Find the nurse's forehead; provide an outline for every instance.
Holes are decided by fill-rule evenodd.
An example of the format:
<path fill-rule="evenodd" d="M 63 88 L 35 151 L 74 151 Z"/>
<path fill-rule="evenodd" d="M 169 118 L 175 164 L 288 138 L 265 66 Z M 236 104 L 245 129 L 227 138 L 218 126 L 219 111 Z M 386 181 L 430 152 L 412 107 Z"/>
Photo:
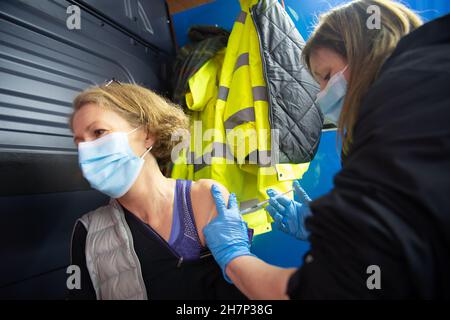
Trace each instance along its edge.
<path fill-rule="evenodd" d="M 310 62 L 314 62 L 324 64 L 328 64 L 345 63 L 346 58 L 334 50 L 333 49 L 321 47 L 316 49 L 312 51 L 311 55 Z"/>
<path fill-rule="evenodd" d="M 318 73 L 323 72 L 323 69 L 332 67 L 339 64 L 342 64 L 344 60 L 342 56 L 333 50 L 328 48 L 322 48 L 318 48 L 314 50 L 311 54 L 310 61 L 311 70 L 314 74 Z"/>

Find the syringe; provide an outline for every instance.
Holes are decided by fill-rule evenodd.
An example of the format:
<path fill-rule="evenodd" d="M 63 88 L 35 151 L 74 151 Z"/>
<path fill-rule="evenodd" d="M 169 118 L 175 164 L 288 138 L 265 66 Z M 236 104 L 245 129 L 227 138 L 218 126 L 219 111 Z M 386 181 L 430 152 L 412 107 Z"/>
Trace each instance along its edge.
<path fill-rule="evenodd" d="M 241 211 L 240 212 L 241 215 L 243 215 L 251 213 L 260 209 L 266 204 L 269 202 L 269 199 L 267 199 L 252 206 L 248 208 Z M 287 191 L 276 196 L 275 198 L 288 194 L 290 192 L 294 191 L 294 189 L 290 189 L 292 190 Z"/>

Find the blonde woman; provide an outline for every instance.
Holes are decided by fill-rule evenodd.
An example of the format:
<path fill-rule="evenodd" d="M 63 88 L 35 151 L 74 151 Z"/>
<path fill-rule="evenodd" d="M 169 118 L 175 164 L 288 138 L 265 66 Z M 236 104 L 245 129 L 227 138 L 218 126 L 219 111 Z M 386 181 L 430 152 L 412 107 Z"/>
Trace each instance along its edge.
<path fill-rule="evenodd" d="M 90 88 L 79 94 L 74 101 L 74 109 L 70 123 L 79 153 L 79 163 L 84 176 L 93 188 L 111 197 L 110 203 L 83 216 L 75 225 L 72 243 L 72 264 L 81 267 L 81 289 L 71 290 L 71 298 L 76 299 L 239 299 L 244 297 L 237 289 L 224 280 L 221 271 L 206 247 L 202 229 L 217 212 L 209 190 L 213 182 L 208 180 L 200 180 L 196 182 L 169 179 L 162 175 L 158 165 L 170 161 L 172 150 L 176 142 L 172 141 L 172 133 L 188 128 L 188 120 L 181 110 L 153 92 L 140 86 L 112 81 L 107 85 Z"/>
<path fill-rule="evenodd" d="M 298 269 L 284 269 L 269 265 L 255 257 L 249 256 L 248 246 L 241 240 L 245 238 L 245 228 L 238 224 L 241 218 L 236 207 L 225 208 L 219 192 L 212 190 L 220 214 L 203 229 L 208 246 L 226 275 L 250 298 L 335 299 L 349 299 L 450 298 L 450 196 L 450 97 L 449 93 L 450 73 L 450 14 L 420 27 L 421 19 L 401 3 L 384 0 L 357 0 L 336 8 L 324 14 L 304 49 L 303 57 L 308 68 L 320 84 L 321 89 L 317 101 L 328 120 L 337 124 L 343 140 L 344 149 L 343 168 L 335 177 L 333 191 L 311 202 L 299 185 L 295 185 L 300 202 L 277 196 L 277 192 L 269 190 L 270 204 L 267 209 L 275 221 L 275 226 L 299 239 L 309 239 L 312 249 L 305 255 L 302 267 Z M 367 22 L 374 10 L 379 12 L 380 28 L 372 28 Z"/>

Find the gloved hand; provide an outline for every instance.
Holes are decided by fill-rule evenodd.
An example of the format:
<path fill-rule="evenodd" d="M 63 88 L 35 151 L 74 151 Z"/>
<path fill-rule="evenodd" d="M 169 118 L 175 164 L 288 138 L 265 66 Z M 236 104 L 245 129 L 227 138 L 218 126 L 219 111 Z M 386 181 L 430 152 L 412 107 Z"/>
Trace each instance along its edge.
<path fill-rule="evenodd" d="M 301 187 L 298 181 L 294 181 L 293 186 L 294 189 L 299 198 L 300 202 L 295 201 L 283 196 L 279 196 L 279 193 L 272 189 L 266 191 L 270 198 L 269 201 L 269 205 L 265 208 L 274 220 L 276 228 L 301 240 L 306 240 L 309 234 L 304 225 L 305 218 L 311 214 L 308 203 L 312 201 Z"/>
<path fill-rule="evenodd" d="M 233 283 L 226 274 L 226 266 L 235 258 L 247 255 L 254 256 L 250 251 L 250 243 L 247 224 L 242 218 L 240 214 L 235 194 L 231 193 L 227 207 L 225 203 L 220 190 L 215 184 L 211 188 L 211 192 L 215 202 L 218 216 L 202 229 L 205 237 L 206 243 L 223 272 L 224 277 L 229 283 Z"/>

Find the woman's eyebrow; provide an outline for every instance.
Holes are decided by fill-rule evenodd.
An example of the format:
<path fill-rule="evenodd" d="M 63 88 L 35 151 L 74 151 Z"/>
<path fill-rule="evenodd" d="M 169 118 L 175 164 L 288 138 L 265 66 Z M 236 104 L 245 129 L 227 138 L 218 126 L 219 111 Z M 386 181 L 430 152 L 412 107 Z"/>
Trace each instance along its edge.
<path fill-rule="evenodd" d="M 85 128 L 84 132 L 89 131 L 91 128 L 92 127 L 100 122 L 98 121 L 94 121 Z M 77 139 L 80 139 L 81 141 L 81 137 L 75 136 L 73 139 L 75 143 Z"/>
<path fill-rule="evenodd" d="M 317 77 L 321 77 L 321 72 L 322 74 L 321 70 L 322 72 L 321 66 L 316 66 L 316 68 L 311 68 L 312 74 Z"/>
<path fill-rule="evenodd" d="M 320 72 L 316 70 L 313 70 L 313 76 L 317 79 L 323 78 Z"/>
<path fill-rule="evenodd" d="M 85 131 L 89 131 L 93 126 L 99 123 L 102 123 L 98 121 L 95 121 L 93 122 L 88 126 L 86 127 Z"/>

